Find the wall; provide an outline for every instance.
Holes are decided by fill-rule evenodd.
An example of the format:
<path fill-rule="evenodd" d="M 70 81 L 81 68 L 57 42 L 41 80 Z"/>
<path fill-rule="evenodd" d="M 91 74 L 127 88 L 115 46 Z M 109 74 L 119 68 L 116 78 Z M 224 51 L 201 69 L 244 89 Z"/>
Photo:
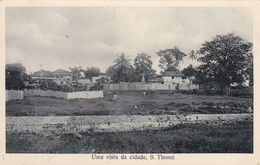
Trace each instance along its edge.
<path fill-rule="evenodd" d="M 173 79 L 171 76 L 164 76 L 163 78 L 163 82 L 166 83 L 176 83 L 177 85 L 177 83 L 181 84 L 185 84 L 186 82 L 186 84 L 190 83 L 190 80 L 186 78 L 184 79 L 181 78 L 183 77 L 176 77 L 176 75 Z"/>
<path fill-rule="evenodd" d="M 176 84 L 167 84 L 153 83 L 149 84 L 139 83 L 122 83 L 118 84 L 104 84 L 104 90 L 175 90 L 176 88 Z"/>
<path fill-rule="evenodd" d="M 87 99 L 92 98 L 103 98 L 103 91 L 82 91 L 80 92 L 75 92 L 67 93 L 67 99 L 71 99 L 82 98 L 89 98 Z"/>
<path fill-rule="evenodd" d="M 13 100 L 22 100 L 24 97 L 24 92 L 22 91 L 18 91 L 20 90 L 16 91 L 18 90 L 6 90 L 5 93 L 5 97 L 6 101 Z"/>
<path fill-rule="evenodd" d="M 44 91 L 46 90 L 34 89 L 25 89 L 24 92 L 25 96 L 38 96 L 51 97 L 60 98 L 67 99 L 67 93 L 65 92 L 56 91 L 48 90 Z"/>
<path fill-rule="evenodd" d="M 139 83 L 122 83 L 120 84 L 104 84 L 104 90 L 176 90 L 177 84 L 167 84 L 153 83 L 149 84 Z M 187 90 L 198 89 L 199 87 L 198 85 L 192 84 L 179 84 L 179 90 Z"/>

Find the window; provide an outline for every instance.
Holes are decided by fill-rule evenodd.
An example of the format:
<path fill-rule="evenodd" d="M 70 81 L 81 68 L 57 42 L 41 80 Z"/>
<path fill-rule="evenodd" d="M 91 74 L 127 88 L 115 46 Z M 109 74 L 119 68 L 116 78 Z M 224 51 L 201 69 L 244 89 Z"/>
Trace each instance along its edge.
<path fill-rule="evenodd" d="M 172 76 L 172 79 L 174 79 L 174 76 Z"/>

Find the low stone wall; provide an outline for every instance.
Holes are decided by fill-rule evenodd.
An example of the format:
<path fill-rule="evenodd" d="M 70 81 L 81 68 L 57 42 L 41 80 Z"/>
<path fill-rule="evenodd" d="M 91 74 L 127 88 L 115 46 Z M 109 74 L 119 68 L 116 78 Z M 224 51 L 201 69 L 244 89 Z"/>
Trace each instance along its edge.
<path fill-rule="evenodd" d="M 96 98 L 103 98 L 103 91 L 89 91 L 71 92 L 64 92 L 48 90 L 45 91 L 45 90 L 34 89 L 24 90 L 25 96 L 38 96 L 51 97 L 67 99 L 74 99 L 79 98 L 83 99 Z"/>
<path fill-rule="evenodd" d="M 24 92 L 19 90 L 6 90 L 5 93 L 5 99 L 6 101 L 13 100 L 22 100 L 24 97 Z"/>
<path fill-rule="evenodd" d="M 6 117 L 6 133 L 32 133 L 39 134 L 47 136 L 51 134 L 64 134 L 68 133 L 91 132 L 117 132 L 138 130 L 157 129 L 164 128 L 172 126 L 179 124 L 188 123 L 194 123 L 209 122 L 217 124 L 220 123 L 232 122 L 242 120 L 253 120 L 253 114 L 193 114 L 189 115 L 167 115 L 145 116 L 136 115 L 130 116 L 121 116 L 117 115 L 113 116 L 59 116 L 37 117 Z"/>

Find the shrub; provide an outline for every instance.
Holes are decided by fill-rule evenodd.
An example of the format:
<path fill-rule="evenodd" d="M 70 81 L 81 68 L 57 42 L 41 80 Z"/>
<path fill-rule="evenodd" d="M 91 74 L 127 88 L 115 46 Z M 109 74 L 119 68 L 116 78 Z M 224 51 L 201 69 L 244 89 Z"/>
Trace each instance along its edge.
<path fill-rule="evenodd" d="M 253 98 L 253 91 L 251 91 L 251 89 L 247 87 L 243 87 L 245 88 L 235 88 L 231 89 L 231 91 L 230 95 L 236 97 L 240 97 Z"/>

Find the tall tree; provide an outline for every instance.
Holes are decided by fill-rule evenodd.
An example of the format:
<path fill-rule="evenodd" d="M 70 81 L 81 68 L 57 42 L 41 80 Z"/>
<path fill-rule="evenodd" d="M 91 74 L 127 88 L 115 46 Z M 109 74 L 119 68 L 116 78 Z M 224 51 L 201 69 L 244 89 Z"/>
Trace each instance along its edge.
<path fill-rule="evenodd" d="M 96 67 L 90 67 L 92 68 L 88 68 L 84 71 L 85 77 L 85 78 L 92 79 L 92 77 L 97 76 L 99 76 L 100 72 L 100 69 Z"/>
<path fill-rule="evenodd" d="M 201 56 L 198 60 L 202 62 L 202 66 L 199 66 L 199 71 L 202 79 L 204 79 L 204 82 L 213 82 L 220 85 L 223 91 L 225 91 L 228 95 L 230 84 L 234 83 L 241 84 L 245 81 L 247 77 L 250 77 L 249 72 L 252 71 L 251 63 L 253 63 L 252 48 L 252 43 L 249 42 L 243 39 L 242 38 L 231 33 L 226 35 L 218 35 L 211 40 L 213 41 L 207 41 L 203 43 L 201 48 L 200 48 L 199 52 Z"/>
<path fill-rule="evenodd" d="M 68 68 L 71 70 L 72 76 L 72 80 L 76 80 L 82 77 L 81 72 L 85 71 L 80 67 L 75 67 L 73 68 Z"/>
<path fill-rule="evenodd" d="M 6 64 L 5 72 L 6 84 L 6 89 L 9 90 L 11 89 L 16 90 L 20 90 L 24 89 L 25 85 L 23 81 L 23 77 L 25 77 L 26 71 L 25 67 L 21 64 L 19 63 L 16 63 L 12 64 Z"/>
<path fill-rule="evenodd" d="M 135 72 L 136 70 L 137 77 L 137 81 L 148 81 L 151 74 L 155 72 L 154 71 L 152 68 L 152 63 L 151 56 L 146 53 L 141 53 L 139 54 L 138 54 L 134 60 Z"/>
<path fill-rule="evenodd" d="M 116 68 L 113 66 L 109 66 L 106 71 L 106 75 L 111 77 L 112 81 L 113 80 L 116 78 L 114 77 L 116 74 Z"/>
<path fill-rule="evenodd" d="M 159 57 L 160 57 L 159 64 L 160 62 L 159 67 L 164 71 L 173 70 L 177 70 L 179 66 L 179 64 L 183 59 L 186 55 L 185 53 L 181 51 L 176 47 L 175 47 L 171 49 L 166 49 L 156 52 Z"/>
<path fill-rule="evenodd" d="M 186 77 L 190 77 L 194 76 L 195 78 L 196 72 L 196 71 L 191 64 L 190 65 L 182 70 L 182 72 Z"/>
<path fill-rule="evenodd" d="M 117 57 L 114 61 L 115 65 L 113 66 L 115 71 L 114 81 L 119 82 L 128 82 L 132 79 L 131 76 L 131 75 L 133 71 L 133 66 L 131 65 L 129 57 L 126 57 L 124 53 L 120 54 L 122 55 L 117 56 Z"/>
<path fill-rule="evenodd" d="M 193 60 L 192 61 L 192 65 L 193 65 L 193 61 L 197 59 L 197 56 L 195 51 L 193 50 L 191 50 L 189 54 L 189 59 Z"/>

